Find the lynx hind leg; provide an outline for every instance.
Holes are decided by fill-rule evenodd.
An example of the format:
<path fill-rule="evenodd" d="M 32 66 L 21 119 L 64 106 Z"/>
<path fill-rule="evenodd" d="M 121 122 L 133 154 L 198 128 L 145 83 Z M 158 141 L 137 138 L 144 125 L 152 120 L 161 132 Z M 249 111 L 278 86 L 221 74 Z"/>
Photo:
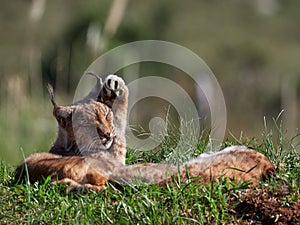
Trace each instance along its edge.
<path fill-rule="evenodd" d="M 261 153 L 257 152 L 257 151 L 240 146 L 234 146 L 223 150 L 224 153 L 222 158 L 227 160 L 223 163 L 226 168 L 221 170 L 225 175 L 236 180 L 250 181 L 251 185 L 257 185 L 259 182 L 259 180 L 263 180 L 270 177 L 274 175 L 275 167 L 267 157 Z M 216 167 L 216 169 L 220 164 L 214 166 Z"/>
<path fill-rule="evenodd" d="M 125 133 L 127 121 L 128 92 L 128 89 L 123 79 L 115 75 L 108 75 L 104 81 L 100 94 L 100 98 L 102 102 L 111 107 L 114 115 L 114 123 L 116 134 L 116 136 L 112 145 L 108 151 L 113 155 L 115 159 L 125 165 L 126 149 L 126 144 Z"/>

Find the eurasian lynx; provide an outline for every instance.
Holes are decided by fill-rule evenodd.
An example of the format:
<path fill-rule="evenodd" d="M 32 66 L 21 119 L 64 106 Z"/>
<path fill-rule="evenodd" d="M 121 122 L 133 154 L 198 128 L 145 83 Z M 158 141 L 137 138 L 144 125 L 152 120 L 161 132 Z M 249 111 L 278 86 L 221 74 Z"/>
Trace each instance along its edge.
<path fill-rule="evenodd" d="M 103 189 L 107 181 L 109 182 L 125 184 L 135 184 L 139 182 L 148 183 L 154 183 L 160 185 L 165 185 L 172 180 L 172 176 L 178 176 L 182 182 L 193 177 L 199 177 L 198 181 L 208 181 L 223 176 L 237 180 L 249 181 L 253 184 L 257 184 L 258 180 L 266 177 L 272 175 L 274 168 L 269 159 L 262 154 L 242 146 L 235 146 L 227 148 L 219 152 L 209 154 L 205 153 L 194 159 L 189 161 L 178 167 L 173 165 L 151 163 L 131 165 L 125 165 L 125 156 L 126 152 L 125 133 L 127 106 L 128 90 L 123 80 L 115 75 L 109 75 L 105 80 L 103 85 L 98 84 L 85 99 L 72 106 L 66 107 L 57 106 L 54 100 L 53 93 L 50 89 L 50 94 L 54 108 L 54 114 L 59 124 L 59 133 L 58 138 L 50 152 L 57 154 L 45 153 L 37 153 L 30 156 L 16 168 L 16 179 L 27 177 L 24 171 L 28 168 L 29 180 L 32 182 L 51 176 L 53 183 L 64 184 L 77 188 L 85 187 L 99 191 Z M 86 123 L 85 126 L 96 126 L 100 140 L 94 149 L 85 152 L 84 157 L 79 147 L 68 143 L 69 140 L 75 140 L 73 134 L 71 130 L 81 130 L 80 126 L 75 126 L 67 120 L 61 118 L 67 118 L 73 110 L 78 110 L 84 114 L 85 112 L 89 115 L 88 118 L 106 118 L 104 119 L 80 119 L 84 117 L 78 117 L 80 124 Z M 85 138 L 81 139 L 83 146 L 90 146 L 95 137 L 87 137 L 90 133 L 80 132 Z M 91 96 L 97 96 L 97 101 L 102 102 L 112 109 L 113 119 L 110 110 L 101 103 L 90 100 Z M 97 86 L 102 88 L 99 94 Z M 66 129 L 69 124 L 72 129 Z M 74 156 L 63 156 L 61 155 L 73 155 Z M 97 108 L 101 108 L 101 110 L 94 110 Z M 70 145 L 72 149 L 68 151 Z"/>

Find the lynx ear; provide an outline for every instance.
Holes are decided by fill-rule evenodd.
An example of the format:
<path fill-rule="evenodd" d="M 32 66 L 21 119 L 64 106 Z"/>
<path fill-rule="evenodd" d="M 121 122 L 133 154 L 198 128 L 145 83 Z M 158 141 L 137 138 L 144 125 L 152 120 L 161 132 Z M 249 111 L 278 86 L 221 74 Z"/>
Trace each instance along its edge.
<path fill-rule="evenodd" d="M 73 109 L 72 106 L 58 106 L 56 102 L 54 97 L 54 93 L 52 85 L 48 83 L 47 87 L 50 97 L 52 103 L 54 107 L 53 111 L 53 115 L 54 115 L 58 123 L 62 128 L 66 128 L 72 121 L 72 113 Z"/>
<path fill-rule="evenodd" d="M 58 107 L 57 106 L 54 96 L 54 93 L 52 85 L 48 83 L 47 87 L 50 97 L 52 103 L 54 107 Z"/>
<path fill-rule="evenodd" d="M 71 125 L 72 120 L 72 116 L 73 108 L 70 106 L 65 106 L 67 107 L 61 106 L 55 106 L 54 111 L 53 109 L 53 114 L 55 117 L 60 127 L 65 128 Z"/>

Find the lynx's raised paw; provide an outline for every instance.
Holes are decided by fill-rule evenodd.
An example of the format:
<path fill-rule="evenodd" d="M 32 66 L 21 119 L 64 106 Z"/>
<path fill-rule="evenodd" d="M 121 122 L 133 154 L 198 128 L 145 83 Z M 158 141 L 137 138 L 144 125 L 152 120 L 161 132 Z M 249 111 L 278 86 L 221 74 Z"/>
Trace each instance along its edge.
<path fill-rule="evenodd" d="M 103 94 L 107 97 L 113 98 L 121 96 L 124 92 L 125 89 L 127 88 L 123 79 L 115 75 L 108 75 L 104 81 L 102 91 L 103 89 Z"/>
<path fill-rule="evenodd" d="M 113 115 L 114 115 L 113 122 L 115 129 L 116 133 L 116 137 L 115 137 L 112 145 L 108 151 L 111 152 L 115 159 L 125 165 L 126 149 L 126 142 L 125 133 L 127 121 L 128 94 L 128 89 L 123 79 L 115 75 L 108 75 L 104 81 L 99 96 L 100 100 L 99 101 L 105 104 L 112 109 Z"/>

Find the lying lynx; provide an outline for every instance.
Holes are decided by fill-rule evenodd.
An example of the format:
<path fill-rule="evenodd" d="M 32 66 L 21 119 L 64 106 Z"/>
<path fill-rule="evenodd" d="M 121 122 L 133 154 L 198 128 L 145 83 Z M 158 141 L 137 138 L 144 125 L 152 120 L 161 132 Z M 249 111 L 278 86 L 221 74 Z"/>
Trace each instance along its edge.
<path fill-rule="evenodd" d="M 74 136 L 70 130 L 65 128 L 73 123 L 62 122 L 60 115 L 65 119 L 65 115 L 69 115 L 68 111 L 63 113 L 56 114 L 55 110 L 60 110 L 62 107 L 57 106 L 54 100 L 53 94 L 50 89 L 50 93 L 54 109 L 54 114 L 59 123 L 60 132 L 58 138 L 50 152 L 53 153 L 37 153 L 30 156 L 16 168 L 16 179 L 26 178 L 26 167 L 29 175 L 29 181 L 34 182 L 52 176 L 52 183 L 65 184 L 75 188 L 80 188 L 84 187 L 98 191 L 102 190 L 107 182 L 126 184 L 134 184 L 139 182 L 150 183 L 155 183 L 159 185 L 165 185 L 172 180 L 172 177 L 179 175 L 180 180 L 184 181 L 192 177 L 199 177 L 199 181 L 207 181 L 218 178 L 223 175 L 236 180 L 248 180 L 254 184 L 260 179 L 268 176 L 272 174 L 274 170 L 272 163 L 262 154 L 241 146 L 236 146 L 225 149 L 219 152 L 208 154 L 201 154 L 198 158 L 188 161 L 179 167 L 172 165 L 151 163 L 131 165 L 124 165 L 125 157 L 125 133 L 128 91 L 122 79 L 114 75 L 110 75 L 105 80 L 97 100 L 102 102 L 112 109 L 113 116 L 113 120 L 86 120 L 80 124 L 88 123 L 84 126 L 94 126 L 94 123 L 101 123 L 97 125 L 100 138 L 100 142 L 95 150 L 87 151 L 84 157 L 81 150 L 77 147 L 69 148 L 67 142 L 74 139 Z M 89 100 L 90 96 L 94 96 L 96 88 L 82 101 L 70 107 L 69 111 L 80 110 L 93 109 L 97 107 L 102 107 L 102 110 L 92 110 L 92 114 L 102 118 L 110 114 L 109 110 L 102 104 L 98 102 Z M 111 147 L 107 137 L 103 142 L 103 134 L 108 132 L 114 133 L 112 127 L 115 126 L 115 135 L 107 135 L 113 139 Z M 82 141 L 86 140 L 86 144 L 90 145 L 89 141 L 96 137 L 87 137 L 91 132 L 81 134 L 86 136 Z M 109 127 L 109 121 L 113 121 L 113 125 Z M 82 128 L 73 126 L 73 130 Z M 79 122 L 82 117 L 78 117 Z M 60 139 L 60 135 L 65 138 Z"/>
<path fill-rule="evenodd" d="M 25 170 L 25 164 L 27 165 L 30 183 L 52 176 L 52 182 L 58 184 L 66 184 L 73 188 L 86 188 L 98 191 L 104 189 L 106 182 L 122 184 L 136 184 L 140 183 L 157 184 L 161 186 L 165 186 L 172 181 L 173 175 L 175 178 L 179 177 L 181 182 L 191 178 L 198 178 L 197 182 L 206 182 L 223 176 L 236 180 L 249 181 L 254 185 L 258 184 L 258 180 L 271 176 L 274 170 L 272 163 L 262 154 L 242 146 L 234 146 L 215 153 L 201 155 L 197 158 L 189 161 L 178 167 L 173 165 L 150 163 L 131 165 L 124 165 L 111 158 L 107 157 L 96 158 L 92 157 L 72 156 L 61 156 L 48 153 L 36 153 L 26 159 L 25 162 L 18 166 L 16 175 L 16 179 L 25 178 L 26 173 L 20 171 Z"/>

